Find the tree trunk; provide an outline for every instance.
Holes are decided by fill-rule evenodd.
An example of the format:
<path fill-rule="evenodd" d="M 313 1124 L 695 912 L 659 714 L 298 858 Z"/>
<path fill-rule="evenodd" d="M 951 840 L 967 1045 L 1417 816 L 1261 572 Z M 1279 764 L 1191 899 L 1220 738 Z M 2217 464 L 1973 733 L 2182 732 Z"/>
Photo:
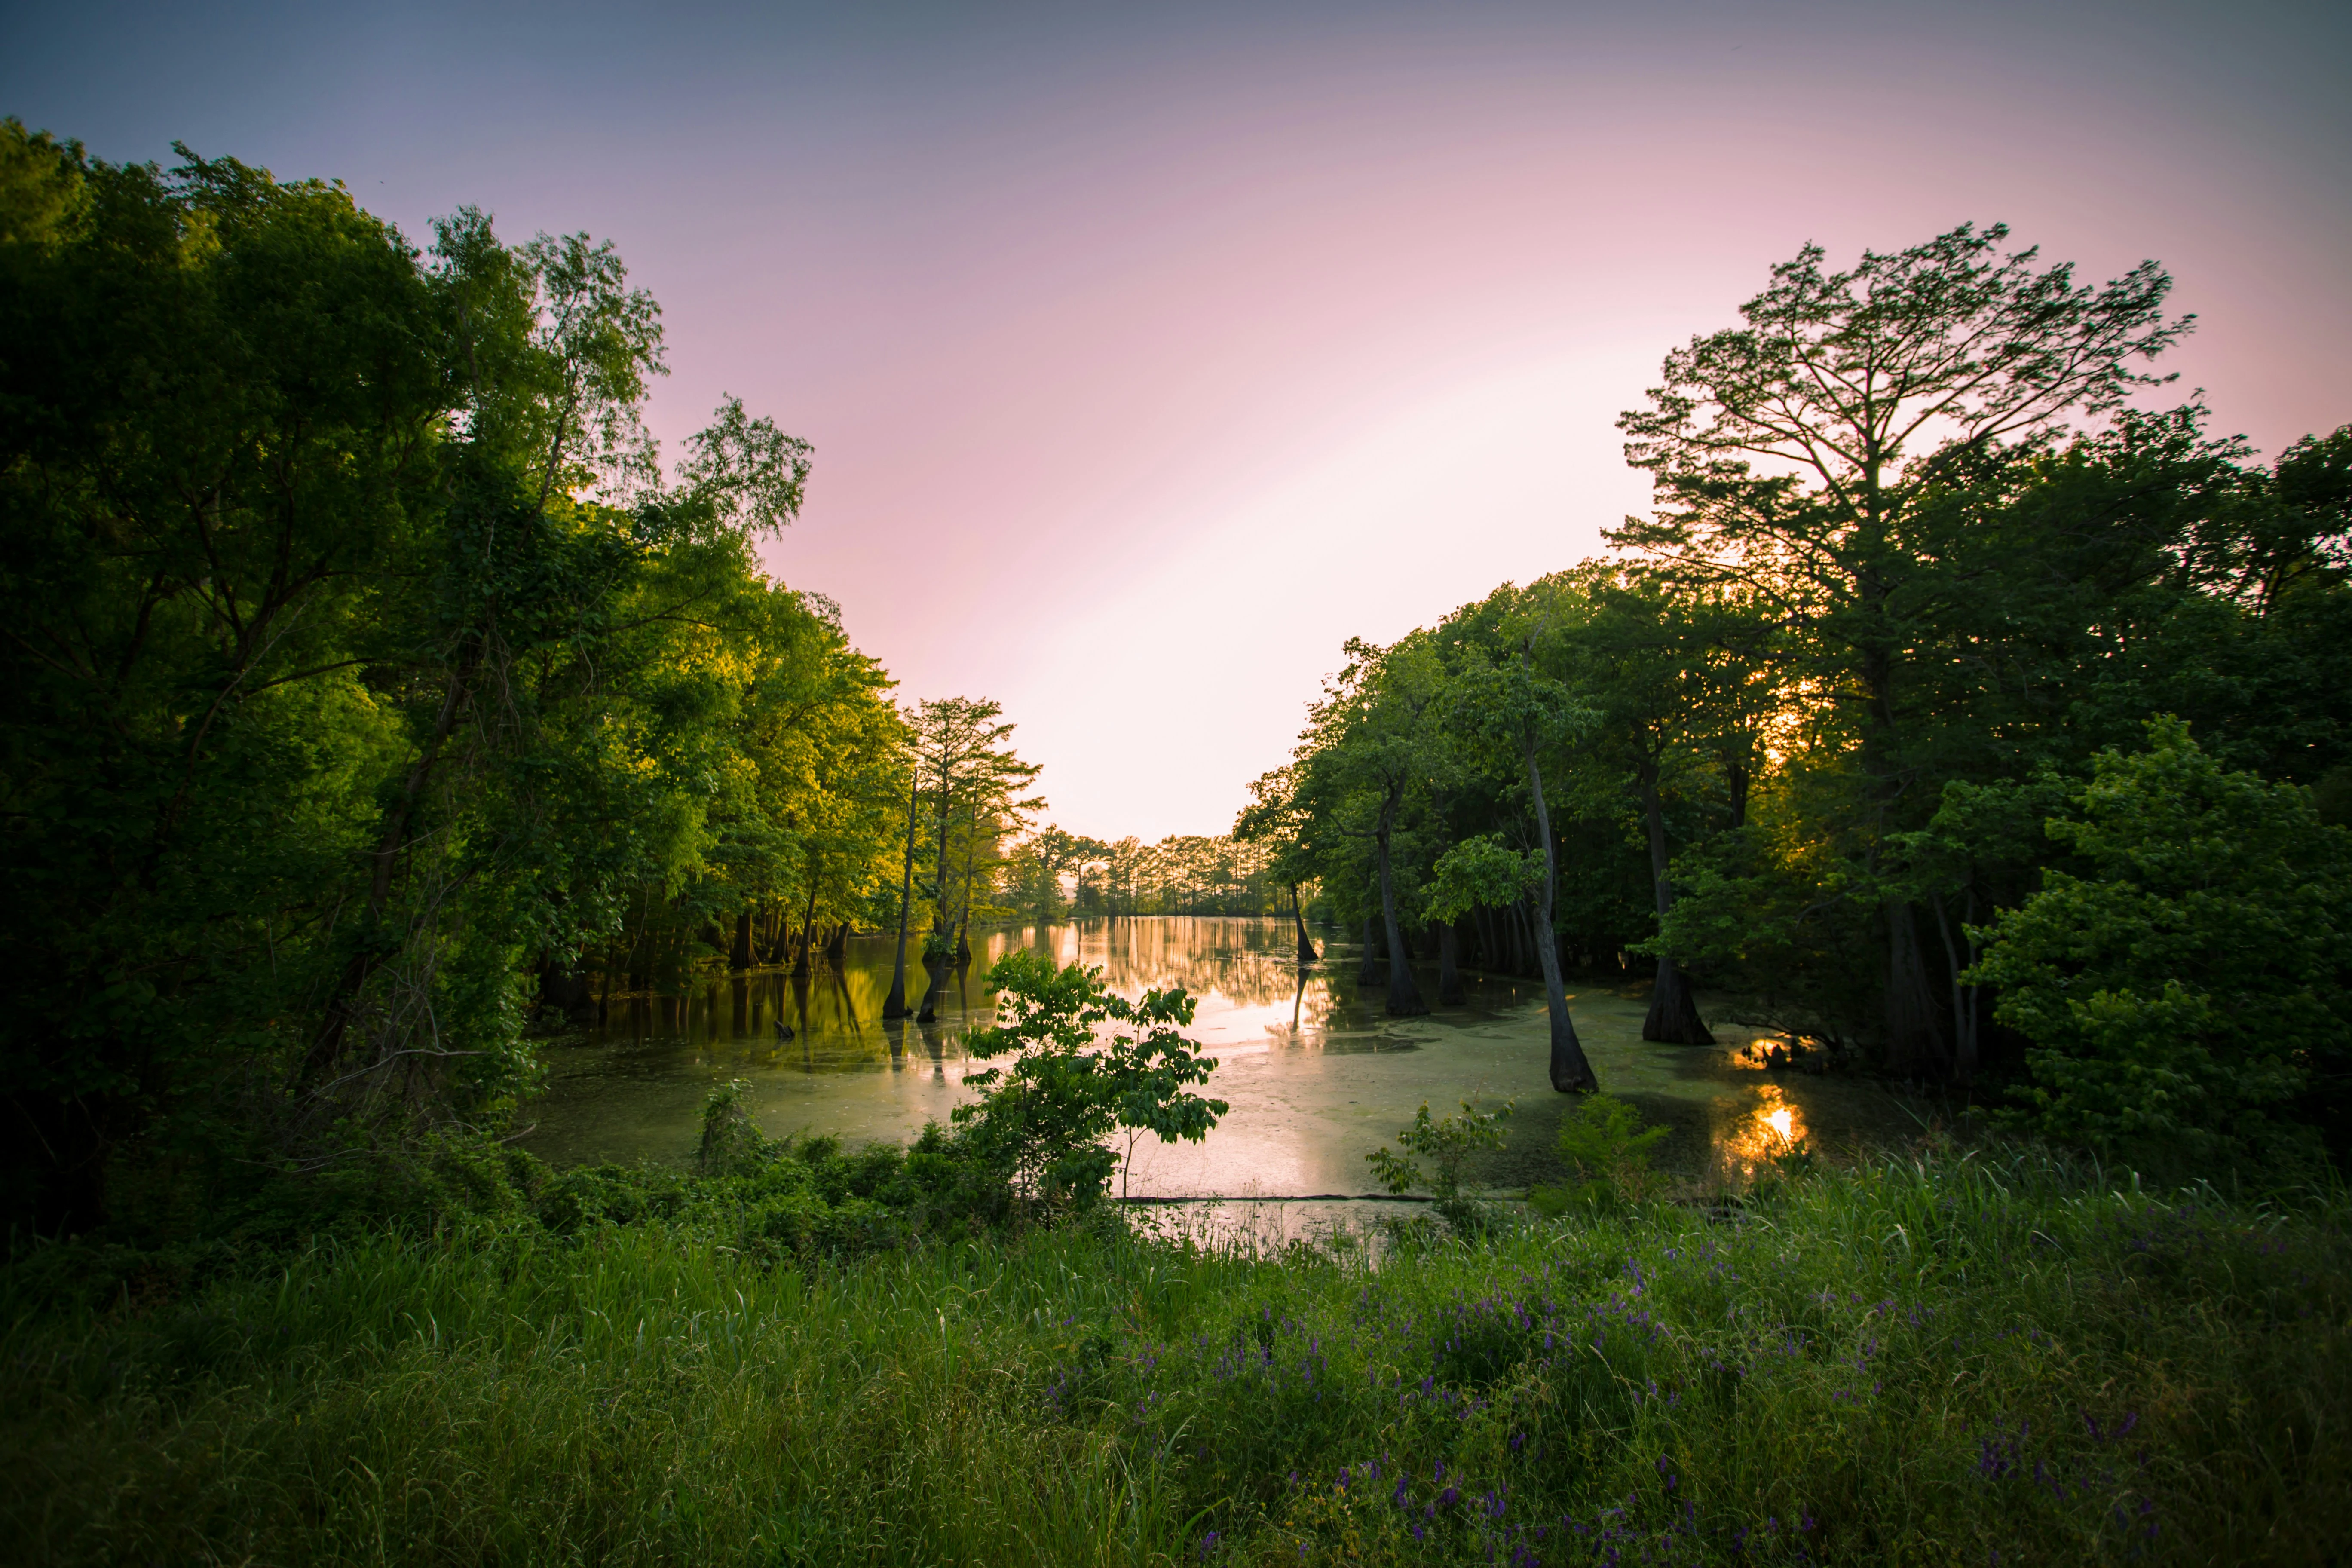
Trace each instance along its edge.
<path fill-rule="evenodd" d="M 949 971 L 949 965 L 942 962 L 934 971 L 927 962 L 926 967 L 929 979 L 917 1017 L 918 1024 L 927 1024 L 936 1021 L 938 999 L 944 988 L 945 978 Z"/>
<path fill-rule="evenodd" d="M 852 922 L 844 921 L 835 927 L 825 951 L 828 961 L 838 970 L 845 966 L 846 944 L 852 931 Z"/>
<path fill-rule="evenodd" d="M 1378 981 L 1381 975 L 1377 933 L 1378 917 L 1369 911 L 1366 916 L 1364 936 L 1358 977 L 1360 984 L 1369 984 Z"/>
<path fill-rule="evenodd" d="M 1292 894 L 1294 919 L 1297 939 L 1297 953 L 1298 964 L 1305 965 L 1316 963 L 1319 957 L 1304 924 L 1297 885 L 1292 882 L 1290 889 Z"/>
<path fill-rule="evenodd" d="M 1429 1011 L 1419 991 L 1397 918 L 1391 875 L 1390 842 L 1391 811 L 1383 815 L 1376 838 L 1382 923 L 1391 956 L 1388 967 L 1386 1010 L 1391 1016 L 1419 1016 Z"/>
<path fill-rule="evenodd" d="M 910 793 L 902 885 L 901 908 L 898 921 L 893 979 L 881 1013 L 884 1020 L 902 1018 L 908 1015 L 906 997 L 907 952 L 911 906 L 912 874 L 915 857 L 915 837 L 919 794 L 919 773 L 910 782 Z"/>
<path fill-rule="evenodd" d="M 1523 739 L 1523 750 L 1544 858 L 1544 875 L 1538 889 L 1539 898 L 1534 935 L 1544 982 L 1550 1028 L 1549 1074 L 1553 1088 L 1559 1092 L 1596 1092 L 1600 1087 L 1570 1019 L 1553 928 L 1557 875 L 1555 849 L 1533 741 Z"/>
<path fill-rule="evenodd" d="M 1641 1037 L 1646 1041 L 1697 1046 L 1717 1044 L 1699 1013 L 1686 980 L 1670 954 L 1658 957 L 1656 977 Z M 1644 762 L 1638 770 L 1653 874 L 1654 900 L 1662 931 L 1674 900 L 1668 873 L 1668 857 L 1654 762 Z"/>
<path fill-rule="evenodd" d="M 967 941 L 976 860 L 977 827 L 979 803 L 975 801 L 968 824 L 967 837 L 967 852 L 959 911 L 956 924 L 955 960 L 960 964 L 969 963 L 972 955 Z"/>
<path fill-rule="evenodd" d="M 408 844 L 410 831 L 428 782 L 455 728 L 472 672 L 479 661 L 478 643 L 469 638 L 448 678 L 434 729 L 407 773 L 400 797 L 388 815 L 373 853 L 364 931 L 372 933 L 383 920 L 390 900 L 395 866 Z M 345 966 L 321 1011 L 321 1024 L 305 1056 L 299 1080 L 306 1088 L 322 1077 L 341 1055 L 346 1034 L 360 1007 L 360 994 L 382 960 L 378 943 L 362 940 Z"/>
<path fill-rule="evenodd" d="M 796 960 L 793 968 L 793 974 L 804 976 L 810 973 L 812 966 L 812 954 L 815 941 L 815 928 L 814 917 L 817 900 L 817 890 L 813 879 L 805 909 L 802 937 Z"/>
<path fill-rule="evenodd" d="M 1940 894 L 1935 894 L 1931 905 L 1947 955 L 1953 1016 L 1953 1079 L 1963 1086 L 1971 1084 L 1979 1061 L 1979 986 L 1962 984 L 1961 974 L 1975 963 L 1974 942 L 1967 941 L 1965 954 L 1948 920 Z M 1969 889 L 1961 923 L 1964 941 L 1967 925 L 1975 920 L 1972 885 Z"/>
<path fill-rule="evenodd" d="M 1914 908 L 1906 901 L 1891 898 L 1883 905 L 1888 927 L 1888 976 L 1885 996 L 1886 1064 L 1889 1070 L 1901 1078 L 1925 1080 L 1942 1077 L 1951 1066 L 1938 1026 L 1937 1014 L 1917 935 Z"/>
<path fill-rule="evenodd" d="M 1440 1005 L 1463 1005 L 1467 998 L 1457 968 L 1457 937 L 1454 924 L 1450 921 L 1437 927 L 1439 962 L 1438 999 Z"/>
<path fill-rule="evenodd" d="M 755 963 L 752 940 L 752 912 L 747 908 L 738 913 L 730 961 L 730 969 L 739 972 L 751 969 Z"/>

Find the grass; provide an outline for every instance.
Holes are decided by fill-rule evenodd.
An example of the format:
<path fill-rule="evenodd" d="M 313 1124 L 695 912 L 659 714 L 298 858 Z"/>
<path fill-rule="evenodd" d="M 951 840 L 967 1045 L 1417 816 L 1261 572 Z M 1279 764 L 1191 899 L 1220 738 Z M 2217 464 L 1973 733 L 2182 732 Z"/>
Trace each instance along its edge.
<path fill-rule="evenodd" d="M 2021 1150 L 1990 1157 L 1944 1152 L 1796 1173 L 1742 1205 L 1660 1205 L 1507 1226 L 1475 1242 L 1408 1235 L 1383 1250 L 1151 1240 L 1111 1225 L 926 1241 L 835 1260 L 759 1257 L 718 1204 L 559 1235 L 525 1217 L 317 1244 L 268 1275 L 226 1279 L 141 1310 L 67 1310 L 16 1292 L 0 1365 L 0 1521 L 10 1552 L 48 1563 L 2328 1563 L 2352 1537 L 2352 1250 L 2340 1196 L 2253 1204 L 2202 1189 L 2158 1195 Z"/>

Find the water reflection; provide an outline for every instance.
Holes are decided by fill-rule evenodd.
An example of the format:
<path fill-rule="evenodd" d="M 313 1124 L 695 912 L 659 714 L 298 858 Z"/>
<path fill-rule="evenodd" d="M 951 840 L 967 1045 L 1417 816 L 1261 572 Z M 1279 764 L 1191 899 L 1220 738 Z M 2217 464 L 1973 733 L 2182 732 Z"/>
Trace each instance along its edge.
<path fill-rule="evenodd" d="M 913 1021 L 880 1019 L 896 952 L 890 938 L 853 939 L 843 966 L 825 966 L 820 978 L 772 970 L 705 980 L 683 995 L 637 995 L 616 998 L 603 1026 L 588 1031 L 592 1042 L 657 1058 L 683 1045 L 701 1046 L 694 1059 L 715 1064 L 734 1057 L 811 1073 L 900 1069 L 919 1055 L 941 1076 L 960 1076 L 964 1036 L 993 1020 L 994 995 L 982 976 L 997 959 L 1018 946 L 1045 952 L 1059 963 L 1082 963 L 1103 969 L 1107 984 L 1132 999 L 1149 989 L 1183 986 L 1197 1001 L 1196 1032 L 1224 1048 L 1245 1050 L 1279 1047 L 1346 1052 L 1413 1047 L 1385 1030 L 1377 1017 L 1357 1016 L 1352 988 L 1336 973 L 1297 967 L 1279 921 L 1211 917 L 1085 921 L 992 931 L 968 963 L 922 965 L 912 978 L 920 990 Z"/>
<path fill-rule="evenodd" d="M 1745 1184 L 1760 1170 L 1806 1143 L 1809 1131 L 1801 1108 L 1792 1101 L 1778 1081 L 1749 1086 L 1741 1097 L 1719 1100 L 1713 1136 L 1718 1172 Z"/>
<path fill-rule="evenodd" d="M 854 939 L 843 962 L 801 976 L 775 971 L 707 977 L 686 995 L 616 997 L 603 1029 L 548 1047 L 549 1082 L 530 1146 L 552 1161 L 678 1159 L 693 1147 L 703 1098 L 716 1082 L 748 1079 L 752 1113 L 771 1133 L 828 1132 L 850 1142 L 904 1139 L 968 1099 L 965 1038 L 994 1016 L 986 969 L 1016 946 L 1099 967 L 1122 995 L 1182 984 L 1198 1003 L 1192 1036 L 1220 1065 L 1206 1091 L 1234 1108 L 1205 1144 L 1139 1145 L 1129 1184 L 1139 1195 L 1358 1194 L 1370 1186 L 1362 1156 L 1411 1121 L 1420 1103 L 1517 1100 L 1508 1156 L 1481 1180 L 1509 1187 L 1552 1177 L 1554 1131 L 1571 1101 L 1549 1090 L 1547 1037 L 1538 990 L 1512 977 L 1466 975 L 1467 1005 L 1410 1019 L 1387 1018 L 1379 984 L 1358 994 L 1356 948 L 1343 938 L 1327 942 L 1324 963 L 1301 970 L 1286 920 L 1133 918 L 992 931 L 971 963 L 914 972 L 919 1016 L 883 1021 L 894 952 L 889 938 Z M 1649 1045 L 1638 1038 L 1645 1002 L 1636 994 L 1586 986 L 1573 995 L 1578 1025 L 1605 1087 L 1675 1127 L 1676 1167 L 1741 1181 L 1803 1141 L 1834 1153 L 1896 1122 L 1874 1085 L 1767 1068 L 1746 1053 L 1754 1031 L 1727 1031 L 1722 1051 Z"/>

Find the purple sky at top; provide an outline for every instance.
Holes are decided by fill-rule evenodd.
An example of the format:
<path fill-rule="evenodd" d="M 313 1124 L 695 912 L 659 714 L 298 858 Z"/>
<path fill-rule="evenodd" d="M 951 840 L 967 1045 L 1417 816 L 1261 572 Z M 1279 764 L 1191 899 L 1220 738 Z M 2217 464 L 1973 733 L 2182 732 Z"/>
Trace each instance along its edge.
<path fill-rule="evenodd" d="M 174 138 L 292 176 L 334 176 L 413 236 L 461 203 L 488 208 L 510 239 L 544 228 L 609 236 L 665 307 L 672 374 L 656 390 L 654 425 L 673 447 L 730 391 L 817 447 L 807 511 L 767 559 L 781 577 L 838 599 L 853 637 L 917 696 L 997 697 L 1066 828 L 1103 836 L 1223 831 L 1255 773 L 1279 764 L 1346 636 L 1388 640 L 1496 585 L 1574 563 L 1646 495 L 1612 428 L 1673 344 L 1720 325 L 1806 239 L 1843 259 L 1993 219 L 2099 281 L 2154 256 L 2200 326 L 2166 366 L 2208 395 L 2216 424 L 2269 451 L 2352 417 L 2352 7 L 2336 5 L 1706 3 L 1634 5 L 782 7 L 537 5 L 11 5 L 0 18 L 0 109 L 117 159 L 164 159 Z"/>

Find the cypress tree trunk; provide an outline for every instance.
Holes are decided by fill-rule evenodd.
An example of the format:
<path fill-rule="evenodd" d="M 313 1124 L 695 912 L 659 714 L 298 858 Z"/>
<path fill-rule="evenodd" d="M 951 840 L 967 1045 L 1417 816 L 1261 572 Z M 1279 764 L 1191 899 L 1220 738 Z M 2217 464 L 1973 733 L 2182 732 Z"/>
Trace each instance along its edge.
<path fill-rule="evenodd" d="M 1669 954 L 1657 960 L 1657 973 L 1642 1037 L 1646 1041 L 1709 1047 L 1717 1043 L 1699 1014 L 1685 978 Z M 1662 930 L 1674 899 L 1668 875 L 1668 857 L 1654 762 L 1644 762 L 1638 770 L 1653 871 L 1654 898 Z"/>
<path fill-rule="evenodd" d="M 1318 963 L 1319 956 L 1304 925 L 1297 884 L 1292 883 L 1290 887 L 1293 899 L 1294 923 L 1296 928 L 1297 962 L 1302 965 Z"/>
<path fill-rule="evenodd" d="M 1937 1007 L 1931 991 L 1912 906 L 1906 901 L 1890 898 L 1884 905 L 1889 937 L 1889 963 L 1886 994 L 1886 1064 L 1890 1071 L 1907 1079 L 1926 1079 L 1942 1077 L 1950 1066 L 1938 1025 Z"/>
<path fill-rule="evenodd" d="M 793 974 L 804 976 L 809 973 L 812 966 L 812 952 L 815 939 L 815 929 L 814 916 L 817 897 L 816 889 L 813 879 L 804 914 L 801 942 L 793 971 Z"/>
<path fill-rule="evenodd" d="M 1438 999 L 1440 1005 L 1461 1005 L 1467 1000 L 1457 968 L 1457 938 L 1454 924 L 1448 921 L 1437 927 L 1439 956 Z"/>
<path fill-rule="evenodd" d="M 1600 1086 L 1570 1016 L 1559 960 L 1558 942 L 1553 931 L 1557 876 L 1556 855 L 1532 737 L 1522 737 L 1523 756 L 1528 773 L 1538 828 L 1544 852 L 1544 873 L 1538 890 L 1537 930 L 1533 932 L 1544 980 L 1550 1028 L 1549 1075 L 1553 1088 L 1559 1092 L 1595 1092 Z"/>
<path fill-rule="evenodd" d="M 755 963 L 752 938 L 752 912 L 747 908 L 738 912 L 730 960 L 730 969 L 740 972 L 751 969 Z"/>
<path fill-rule="evenodd" d="M 1358 977 L 1360 984 L 1369 984 L 1378 980 L 1381 975 L 1377 933 L 1378 917 L 1368 911 L 1365 921 L 1364 937 Z"/>
<path fill-rule="evenodd" d="M 1391 1016 L 1419 1016 L 1429 1011 L 1421 994 L 1397 920 L 1390 856 L 1391 821 L 1394 807 L 1392 803 L 1388 812 L 1384 811 L 1376 837 L 1382 923 L 1391 955 L 1388 970 L 1386 1010 Z"/>
<path fill-rule="evenodd" d="M 919 790 L 919 773 L 911 780 L 900 911 L 898 919 L 893 979 L 882 1010 L 883 1019 L 904 1018 L 908 1014 L 906 996 L 907 952 L 911 905 L 912 873 L 915 857 L 915 837 Z"/>

